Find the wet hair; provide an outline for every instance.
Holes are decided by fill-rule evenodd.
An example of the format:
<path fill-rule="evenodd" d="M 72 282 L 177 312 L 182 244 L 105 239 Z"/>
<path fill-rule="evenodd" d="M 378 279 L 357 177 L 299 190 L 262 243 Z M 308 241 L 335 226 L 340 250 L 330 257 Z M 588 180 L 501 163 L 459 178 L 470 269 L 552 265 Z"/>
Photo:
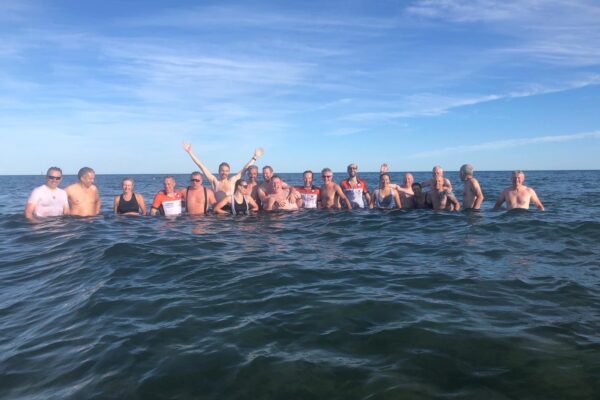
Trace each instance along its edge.
<path fill-rule="evenodd" d="M 90 173 L 95 173 L 93 169 L 89 167 L 82 167 L 78 172 L 78 178 L 80 179 L 86 175 Z"/>
<path fill-rule="evenodd" d="M 225 166 L 230 169 L 231 169 L 229 164 L 227 162 L 224 162 L 220 163 L 218 168 L 219 170 L 223 167 Z"/>
<path fill-rule="evenodd" d="M 356 167 L 357 170 L 358 168 L 358 166 L 356 164 L 352 163 L 347 166 L 347 170 L 351 168 L 352 166 Z"/>
<path fill-rule="evenodd" d="M 54 166 L 47 169 L 46 175 L 49 176 L 52 171 L 55 171 L 60 173 L 62 177 L 62 170 L 58 167 L 54 167 Z"/>
<path fill-rule="evenodd" d="M 129 181 L 133 184 L 131 185 L 134 185 L 134 181 L 132 177 L 127 176 L 122 179 L 121 183 L 122 185 L 125 181 Z"/>
<path fill-rule="evenodd" d="M 237 188 L 237 187 L 241 185 L 242 183 L 246 182 L 246 180 L 242 178 L 241 178 L 237 180 L 236 179 L 235 186 L 236 190 Z"/>
<path fill-rule="evenodd" d="M 267 169 L 268 169 L 272 172 L 271 173 L 273 172 L 273 168 L 271 166 L 267 165 L 262 168 L 263 171 Z"/>
<path fill-rule="evenodd" d="M 411 186 L 411 188 L 417 186 L 421 189 L 422 189 L 422 185 L 418 182 L 414 182 Z"/>
<path fill-rule="evenodd" d="M 255 165 L 251 165 L 253 166 L 248 167 L 247 171 L 256 170 L 258 173 L 258 167 Z"/>
<path fill-rule="evenodd" d="M 195 176 L 202 176 L 202 173 L 198 171 L 193 171 L 190 176 L 192 177 Z"/>
<path fill-rule="evenodd" d="M 321 174 L 326 173 L 324 172 L 329 172 L 333 174 L 332 170 L 329 168 L 323 168 L 321 172 Z"/>
<path fill-rule="evenodd" d="M 171 175 L 166 175 L 168 176 L 164 176 L 163 181 L 167 179 L 170 179 L 174 181 L 175 183 L 175 178 Z"/>
<path fill-rule="evenodd" d="M 524 177 L 525 173 L 521 170 L 514 170 L 512 173 L 516 175 L 522 174 Z"/>
<path fill-rule="evenodd" d="M 313 172 L 310 170 L 306 170 L 303 172 L 303 176 L 308 173 L 312 174 L 310 175 L 313 176 L 314 176 Z"/>
<path fill-rule="evenodd" d="M 280 176 L 275 174 L 275 176 L 274 174 L 271 178 L 271 182 L 276 179 L 279 179 L 281 182 L 282 180 Z"/>
<path fill-rule="evenodd" d="M 460 171 L 461 172 L 466 175 L 473 175 L 474 169 L 472 165 L 470 164 L 465 164 L 461 166 Z"/>
<path fill-rule="evenodd" d="M 382 173 L 379 178 L 380 180 L 385 176 L 387 176 L 389 180 L 390 177 L 388 173 Z"/>

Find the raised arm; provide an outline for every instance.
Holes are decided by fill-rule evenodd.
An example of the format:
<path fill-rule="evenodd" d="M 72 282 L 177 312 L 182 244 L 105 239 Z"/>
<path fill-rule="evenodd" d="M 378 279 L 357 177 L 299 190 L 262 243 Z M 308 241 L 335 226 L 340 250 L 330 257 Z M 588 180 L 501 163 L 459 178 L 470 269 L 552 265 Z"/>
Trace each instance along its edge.
<path fill-rule="evenodd" d="M 229 182 L 234 182 L 241 178 L 242 176 L 249 167 L 254 164 L 254 163 L 263 153 L 264 152 L 262 148 L 256 148 L 252 157 L 242 168 L 241 170 L 237 172 L 234 176 L 229 178 Z"/>
<path fill-rule="evenodd" d="M 202 164 L 200 160 L 195 156 L 192 150 L 192 145 L 189 143 L 185 143 L 184 141 L 183 146 L 184 150 L 186 151 L 194 162 L 201 170 L 213 187 L 214 188 L 215 188 L 217 181 L 216 177 L 211 173 L 207 167 Z"/>
<path fill-rule="evenodd" d="M 543 205 L 537 196 L 536 192 L 533 189 L 529 189 L 531 190 L 531 200 L 538 210 L 543 211 L 544 211 L 544 207 Z"/>

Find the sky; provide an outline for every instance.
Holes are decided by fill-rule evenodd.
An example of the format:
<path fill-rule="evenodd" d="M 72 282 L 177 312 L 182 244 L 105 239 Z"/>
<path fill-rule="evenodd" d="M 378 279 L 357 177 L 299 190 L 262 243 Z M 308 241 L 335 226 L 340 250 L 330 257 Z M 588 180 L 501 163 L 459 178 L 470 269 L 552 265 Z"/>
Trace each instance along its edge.
<path fill-rule="evenodd" d="M 357 163 L 360 171 L 377 171 L 383 161 L 394 171 L 428 171 L 438 163 L 446 170 L 457 170 L 463 163 L 472 163 L 476 170 L 600 169 L 600 2 L 593 0 L 556 0 L 290 1 L 96 1 L 24 0 L 0 2 L 0 134 L 4 144 L 0 161 L 0 174 L 37 174 L 56 164 L 68 175 L 87 165 L 100 174 L 185 173 L 197 169 L 181 146 L 184 141 L 192 144 L 196 156 L 215 172 L 220 161 L 227 161 L 236 172 L 251 156 L 256 146 L 265 152 L 258 165 L 270 164 L 278 172 L 300 172 L 306 169 L 344 171 L 349 163 Z"/>

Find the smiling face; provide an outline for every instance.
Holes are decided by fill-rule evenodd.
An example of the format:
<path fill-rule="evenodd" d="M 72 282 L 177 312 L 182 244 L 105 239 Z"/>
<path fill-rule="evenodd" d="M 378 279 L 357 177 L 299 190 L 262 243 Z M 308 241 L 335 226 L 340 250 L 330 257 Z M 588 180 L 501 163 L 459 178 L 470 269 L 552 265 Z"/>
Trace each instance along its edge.
<path fill-rule="evenodd" d="M 49 188 L 54 189 L 56 189 L 59 185 L 62 179 L 62 175 L 61 171 L 54 169 L 49 169 L 46 176 L 46 184 Z"/>
<path fill-rule="evenodd" d="M 390 180 L 389 176 L 386 174 L 384 174 L 380 176 L 379 185 L 380 183 L 380 188 L 386 188 L 388 185 L 389 187 Z"/>
<path fill-rule="evenodd" d="M 435 178 L 435 188 L 439 191 L 443 190 L 444 178 L 441 176 L 439 176 Z"/>
<path fill-rule="evenodd" d="M 122 190 L 124 194 L 127 194 L 132 193 L 134 185 L 132 180 L 126 179 L 122 181 Z"/>
<path fill-rule="evenodd" d="M 247 174 L 249 181 L 254 182 L 258 181 L 257 180 L 258 172 L 257 168 L 250 168 L 249 170 L 248 168 Z"/>
<path fill-rule="evenodd" d="M 236 191 L 244 195 L 247 195 L 249 190 L 249 183 L 243 180 L 239 180 L 236 185 Z"/>
<path fill-rule="evenodd" d="M 166 177 L 163 182 L 165 193 L 170 194 L 174 193 L 175 185 L 176 183 L 174 179 L 170 177 Z"/>
<path fill-rule="evenodd" d="M 269 182 L 271 179 L 273 174 L 273 170 L 269 167 L 264 167 L 262 172 L 263 174 L 263 178 L 265 182 Z"/>
<path fill-rule="evenodd" d="M 94 183 L 95 177 L 95 173 L 91 172 L 89 172 L 80 177 L 80 182 L 83 187 L 87 188 L 91 187 Z"/>
<path fill-rule="evenodd" d="M 273 191 L 275 192 L 279 192 L 282 188 L 282 182 L 280 178 L 276 177 L 272 179 L 271 184 L 272 182 Z"/>
<path fill-rule="evenodd" d="M 524 173 L 519 171 L 516 171 L 512 173 L 512 177 L 511 177 L 513 185 L 513 186 L 517 187 L 523 184 L 525 177 Z"/>
<path fill-rule="evenodd" d="M 218 170 L 219 178 L 220 180 L 224 180 L 227 179 L 230 172 L 230 168 L 228 165 L 222 164 L 219 167 L 219 172 Z"/>
<path fill-rule="evenodd" d="M 202 185 L 202 175 L 198 174 L 192 174 L 190 178 L 190 185 L 192 188 L 193 189 L 197 189 L 201 187 Z"/>
<path fill-rule="evenodd" d="M 404 186 L 407 187 L 411 187 L 414 181 L 413 175 L 409 173 L 405 173 L 407 174 L 404 174 Z"/>
<path fill-rule="evenodd" d="M 356 177 L 357 173 L 357 165 L 355 164 L 350 164 L 347 168 L 348 176 L 351 178 Z"/>
<path fill-rule="evenodd" d="M 313 176 L 314 175 L 310 172 L 305 172 L 303 176 L 304 186 L 308 188 L 312 186 Z"/>

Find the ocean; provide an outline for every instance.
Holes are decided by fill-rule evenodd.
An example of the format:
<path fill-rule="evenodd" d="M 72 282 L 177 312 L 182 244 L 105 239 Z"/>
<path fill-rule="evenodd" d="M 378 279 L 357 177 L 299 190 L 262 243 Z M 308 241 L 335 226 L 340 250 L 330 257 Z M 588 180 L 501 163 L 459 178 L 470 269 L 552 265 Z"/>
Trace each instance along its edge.
<path fill-rule="evenodd" d="M 23 218 L 23 207 L 31 190 L 43 183 L 43 176 L 0 176 L 0 287 L 0 398 L 13 399 L 592 399 L 600 397 L 600 171 L 527 171 L 525 184 L 534 188 L 547 210 L 491 211 L 500 190 L 510 184 L 510 172 L 475 172 L 486 197 L 481 212 L 437 212 L 426 210 L 360 211 L 356 212 L 309 210 L 294 213 L 235 216 L 125 217 L 112 215 L 112 197 L 120 193 L 121 175 L 97 175 L 96 180 L 102 199 L 102 214 L 92 218 L 59 217 L 32 224 Z M 134 175 L 137 191 L 144 195 L 147 205 L 162 186 L 162 175 Z M 462 185 L 456 173 L 446 172 L 461 200 Z M 281 174 L 288 183 L 301 184 L 301 173 Z M 379 174 L 359 174 L 374 189 Z M 177 174 L 178 187 L 183 187 L 190 176 Z M 414 173 L 417 182 L 430 177 L 430 173 Z M 61 188 L 75 181 L 75 176 L 65 176 Z M 392 182 L 401 183 L 401 173 L 391 173 Z M 346 174 L 336 173 L 337 182 Z"/>

